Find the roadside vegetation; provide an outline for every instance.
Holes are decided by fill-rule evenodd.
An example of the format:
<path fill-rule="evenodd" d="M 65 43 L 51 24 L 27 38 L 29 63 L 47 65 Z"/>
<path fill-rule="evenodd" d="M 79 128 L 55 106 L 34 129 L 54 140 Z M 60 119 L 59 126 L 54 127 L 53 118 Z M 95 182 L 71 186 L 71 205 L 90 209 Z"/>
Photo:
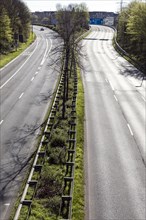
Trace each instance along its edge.
<path fill-rule="evenodd" d="M 137 1 L 133 1 L 127 6 L 129 7 L 124 8 L 119 15 L 119 18 L 117 30 L 117 40 L 119 44 L 132 58 L 134 61 L 138 62 L 145 74 L 146 76 L 146 3 Z"/>
<path fill-rule="evenodd" d="M 76 109 L 77 115 L 77 137 L 76 153 L 75 164 L 74 183 L 73 199 L 72 212 L 72 220 L 83 220 L 85 216 L 85 204 L 84 198 L 85 200 L 84 194 L 85 186 L 84 163 L 84 93 L 81 75 L 81 74 L 78 68 L 78 86 L 77 105 Z"/>
<path fill-rule="evenodd" d="M 31 28 L 30 21 L 31 23 L 31 15 L 29 10 L 25 3 L 20 0 L 0 0 L 0 52 L 1 60 L 5 57 L 2 55 L 9 55 L 7 54 L 12 53 L 15 51 L 19 50 L 19 47 L 25 47 L 21 45 L 23 44 L 21 43 L 25 43 L 29 40 L 30 41 L 32 33 Z M 8 56 L 10 57 L 16 55 L 12 54 Z"/>
<path fill-rule="evenodd" d="M 17 49 L 11 50 L 12 51 L 6 54 L 0 54 L 0 68 L 4 67 L 4 66 L 19 55 L 35 40 L 35 36 L 34 33 L 30 33 L 30 35 L 27 41 L 28 42 L 20 43 L 19 42 L 19 47 Z"/>

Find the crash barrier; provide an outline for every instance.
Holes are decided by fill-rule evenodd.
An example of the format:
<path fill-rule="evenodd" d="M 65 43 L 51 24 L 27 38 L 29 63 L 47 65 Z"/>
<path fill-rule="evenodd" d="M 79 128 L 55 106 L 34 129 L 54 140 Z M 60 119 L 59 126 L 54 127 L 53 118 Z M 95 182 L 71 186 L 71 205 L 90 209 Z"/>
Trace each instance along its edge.
<path fill-rule="evenodd" d="M 134 59 L 124 50 L 122 49 L 124 48 L 121 48 L 117 41 L 117 31 L 114 27 L 115 33 L 114 38 L 114 42 L 118 51 L 123 55 L 127 56 L 132 62 L 142 73 L 146 73 L 146 70 L 144 66 L 143 66 Z"/>
<path fill-rule="evenodd" d="M 68 132 L 68 149 L 67 154 L 66 171 L 64 179 L 64 185 L 63 189 L 62 200 L 60 210 L 60 216 L 64 217 L 61 219 L 71 219 L 72 213 L 72 205 L 73 197 L 74 179 L 75 160 L 76 152 L 76 105 L 77 87 L 77 78 L 76 76 L 74 83 L 74 93 L 72 98 L 72 102 L 71 109 L 72 107 L 71 113 L 71 117 L 69 122 L 69 126 L 70 128 Z"/>
<path fill-rule="evenodd" d="M 61 92 L 63 88 L 63 81 L 64 76 L 62 75 L 57 91 L 55 97 L 49 117 L 42 137 L 35 157 L 29 176 L 26 184 L 19 204 L 14 217 L 14 220 L 18 220 L 20 215 L 21 210 L 23 207 L 27 208 L 26 217 L 25 219 L 28 220 L 30 216 L 31 212 L 31 208 L 34 197 L 36 193 L 37 188 L 37 184 L 40 178 L 42 168 L 45 161 L 45 158 L 47 146 L 50 140 L 51 134 L 56 116 L 59 106 L 59 101 Z M 74 170 L 76 139 L 76 106 L 77 84 L 77 76 L 75 76 L 74 79 L 74 90 L 72 100 L 71 110 L 71 114 L 69 124 L 70 128 L 68 132 L 68 142 L 67 161 L 65 165 L 66 167 L 66 173 L 64 179 L 63 193 L 61 203 L 60 210 L 60 214 L 63 218 L 64 219 L 71 219 L 72 205 L 73 186 L 74 174 Z"/>

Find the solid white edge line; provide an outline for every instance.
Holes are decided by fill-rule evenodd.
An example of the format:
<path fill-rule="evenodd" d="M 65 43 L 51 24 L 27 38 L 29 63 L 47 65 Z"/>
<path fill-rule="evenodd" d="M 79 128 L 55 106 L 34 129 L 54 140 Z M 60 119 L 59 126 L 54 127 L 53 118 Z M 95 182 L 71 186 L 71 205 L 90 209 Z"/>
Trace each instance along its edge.
<path fill-rule="evenodd" d="M 21 99 L 24 94 L 25 93 L 21 93 L 21 96 L 20 94 L 19 99 Z"/>
<path fill-rule="evenodd" d="M 133 136 L 133 133 L 131 128 L 129 124 L 127 122 L 127 125 L 129 129 L 132 136 Z"/>
<path fill-rule="evenodd" d="M 22 69 L 22 68 L 27 62 L 34 53 L 36 50 L 38 45 L 38 41 L 37 44 L 34 50 L 31 54 L 27 59 L 15 73 L 0 87 L 1 90 L 15 75 Z"/>
<path fill-rule="evenodd" d="M 47 46 L 42 60 L 40 65 L 42 66 L 45 61 L 46 57 L 46 55 L 48 48 L 48 42 L 46 38 L 46 42 Z"/>
<path fill-rule="evenodd" d="M 0 122 L 0 126 L 2 124 L 4 120 L 1 120 Z"/>
<path fill-rule="evenodd" d="M 48 52 L 48 54 L 49 54 L 52 48 L 52 41 L 53 40 L 49 39 L 51 43 L 51 45 L 49 51 L 48 50 L 48 41 L 46 38 L 47 47 L 42 60 L 40 65 L 42 66 L 45 61 L 45 60 L 47 56 L 47 50 Z"/>

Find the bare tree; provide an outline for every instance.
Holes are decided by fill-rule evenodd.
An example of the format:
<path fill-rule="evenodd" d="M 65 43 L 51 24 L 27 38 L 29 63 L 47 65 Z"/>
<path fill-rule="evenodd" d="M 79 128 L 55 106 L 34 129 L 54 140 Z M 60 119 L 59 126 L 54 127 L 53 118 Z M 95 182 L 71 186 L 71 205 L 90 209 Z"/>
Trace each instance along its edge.
<path fill-rule="evenodd" d="M 86 7 L 84 4 L 78 5 L 72 5 L 72 4 L 66 7 L 61 7 L 59 4 L 58 10 L 56 14 L 57 24 L 57 29 L 59 36 L 63 39 L 63 44 L 55 51 L 63 53 L 62 54 L 62 68 L 64 77 L 63 100 L 62 114 L 62 118 L 65 118 L 66 106 L 66 104 L 65 104 L 68 99 L 68 92 L 69 78 L 73 71 L 75 74 L 77 64 L 79 64 L 79 58 L 78 60 L 79 52 L 80 50 L 81 52 L 81 47 L 76 39 L 81 33 L 83 29 L 88 27 L 89 15 Z"/>

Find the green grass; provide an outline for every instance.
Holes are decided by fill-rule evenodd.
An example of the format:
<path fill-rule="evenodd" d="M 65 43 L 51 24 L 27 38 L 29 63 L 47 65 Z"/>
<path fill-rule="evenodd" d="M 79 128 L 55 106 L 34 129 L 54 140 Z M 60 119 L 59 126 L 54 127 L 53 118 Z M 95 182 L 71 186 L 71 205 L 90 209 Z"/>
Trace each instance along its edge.
<path fill-rule="evenodd" d="M 72 216 L 72 220 L 83 220 L 84 218 L 84 95 L 83 86 L 80 74 L 78 71 L 78 86 L 77 105 L 77 136 L 76 153 L 75 166 L 74 183 L 73 202 Z"/>
<path fill-rule="evenodd" d="M 20 43 L 18 49 L 17 47 L 17 51 L 13 51 L 5 55 L 0 55 L 0 68 L 4 67 L 4 66 L 15 58 L 19 55 L 33 42 L 35 38 L 34 34 L 31 33 L 29 38 L 27 42 L 25 43 Z"/>

